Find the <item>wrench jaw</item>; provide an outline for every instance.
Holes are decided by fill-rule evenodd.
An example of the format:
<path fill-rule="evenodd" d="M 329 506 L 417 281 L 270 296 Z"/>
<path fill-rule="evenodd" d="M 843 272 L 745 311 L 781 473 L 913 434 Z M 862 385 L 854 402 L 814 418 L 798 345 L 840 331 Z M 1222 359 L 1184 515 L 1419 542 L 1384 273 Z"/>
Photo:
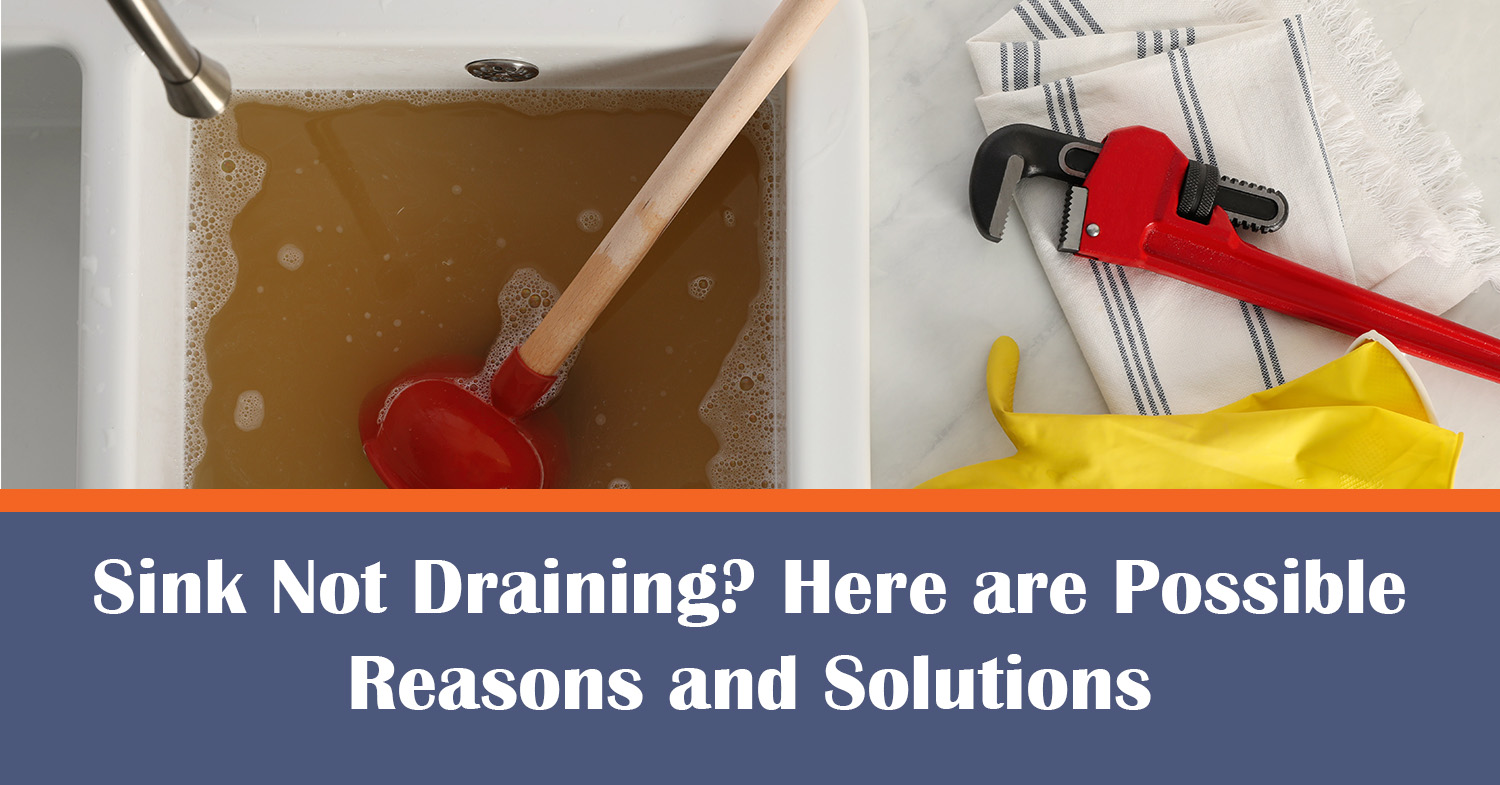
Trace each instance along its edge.
<path fill-rule="evenodd" d="M 1101 145 L 1088 140 L 1025 124 L 1014 124 L 995 130 L 981 145 L 976 155 L 969 183 L 969 193 L 971 212 L 979 233 L 993 243 L 1001 240 L 1009 209 L 1021 178 L 1046 177 L 1079 186 L 1097 157 Z"/>
<path fill-rule="evenodd" d="M 982 236 L 995 243 L 1001 242 L 1007 221 L 1010 206 L 1013 202 L 1015 193 L 1023 174 L 1025 162 L 1020 155 L 1011 155 L 1007 161 L 997 197 L 993 207 L 993 213 L 990 219 L 988 231 L 981 230 Z"/>
<path fill-rule="evenodd" d="M 1081 186 L 1072 186 L 1065 198 L 1059 247 L 1062 252 L 1079 255 L 1085 229 L 1088 198 L 1088 189 Z"/>

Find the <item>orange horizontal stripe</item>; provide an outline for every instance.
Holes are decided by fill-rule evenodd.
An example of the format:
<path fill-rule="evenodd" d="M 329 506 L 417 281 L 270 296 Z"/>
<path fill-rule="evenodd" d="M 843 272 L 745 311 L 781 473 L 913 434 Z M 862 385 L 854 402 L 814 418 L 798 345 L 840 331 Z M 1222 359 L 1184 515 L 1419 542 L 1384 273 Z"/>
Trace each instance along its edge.
<path fill-rule="evenodd" d="M 669 491 L 645 490 L 497 491 L 243 490 L 0 490 L 0 512 L 498 512 L 1019 512 L 1500 512 L 1500 490 L 1428 491 L 1105 491 L 716 490 Z"/>

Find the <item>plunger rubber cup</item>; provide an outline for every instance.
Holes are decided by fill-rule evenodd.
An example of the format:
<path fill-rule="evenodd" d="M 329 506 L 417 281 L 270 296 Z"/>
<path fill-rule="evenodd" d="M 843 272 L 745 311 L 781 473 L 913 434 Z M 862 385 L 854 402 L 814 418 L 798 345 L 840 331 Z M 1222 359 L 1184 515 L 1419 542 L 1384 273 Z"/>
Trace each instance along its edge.
<path fill-rule="evenodd" d="M 532 409 L 556 380 L 533 372 L 514 350 L 497 371 L 490 391 L 496 406 L 463 389 L 453 380 L 466 374 L 454 373 L 461 361 L 443 360 L 428 364 L 376 391 L 365 402 L 359 422 L 365 454 L 379 478 L 390 488 L 542 488 L 559 486 L 566 463 L 566 451 L 559 425 L 550 412 L 532 413 Z M 401 389 L 386 407 L 393 390 Z M 472 375 L 473 361 L 465 361 Z"/>

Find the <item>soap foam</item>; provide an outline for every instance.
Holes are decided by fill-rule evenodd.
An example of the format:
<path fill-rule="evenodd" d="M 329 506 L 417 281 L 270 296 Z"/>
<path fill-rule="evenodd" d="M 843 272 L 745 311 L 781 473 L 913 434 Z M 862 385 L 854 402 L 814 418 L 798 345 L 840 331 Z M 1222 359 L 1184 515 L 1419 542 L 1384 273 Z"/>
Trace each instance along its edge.
<path fill-rule="evenodd" d="M 602 215 L 599 211 L 592 209 L 587 209 L 580 213 L 577 218 L 577 224 L 583 231 L 591 233 L 597 232 L 603 227 L 604 221 Z"/>
<path fill-rule="evenodd" d="M 260 428 L 264 421 L 265 411 L 263 395 L 258 390 L 247 390 L 238 396 L 234 412 L 234 420 L 237 427 L 242 431 L 249 432 Z"/>
<path fill-rule="evenodd" d="M 278 263 L 284 268 L 290 271 L 294 271 L 300 268 L 304 261 L 304 253 L 298 246 L 288 243 L 280 248 L 278 252 Z"/>
<path fill-rule="evenodd" d="M 714 279 L 709 276 L 700 276 L 689 282 L 688 291 L 690 296 L 699 301 L 705 300 L 714 285 Z"/>
<path fill-rule="evenodd" d="M 228 235 L 234 218 L 260 189 L 267 163 L 240 144 L 234 109 L 243 102 L 276 105 L 308 111 L 328 111 L 395 100 L 421 106 L 476 102 L 496 103 L 533 117 L 580 110 L 614 112 L 663 109 L 694 116 L 712 92 L 707 90 L 409 90 L 286 90 L 236 91 L 227 110 L 214 119 L 193 123 L 189 211 L 186 419 L 183 478 L 187 487 L 207 448 L 202 416 L 212 384 L 207 372 L 205 342 L 209 322 L 232 294 L 239 266 Z M 784 251 L 781 137 L 781 98 L 775 95 L 762 104 L 744 129 L 760 159 L 762 202 L 766 207 L 760 233 L 764 272 L 761 287 L 750 304 L 747 322 L 698 411 L 715 435 L 721 447 L 707 467 L 712 487 L 774 487 L 783 476 L 784 365 L 782 300 Z M 488 381 L 512 348 L 520 344 L 545 314 L 545 308 L 532 306 L 529 293 L 525 312 L 512 309 L 481 373 L 464 384 L 487 398 Z M 546 292 L 553 303 L 558 291 L 532 269 L 531 293 Z M 502 293 L 529 288 L 517 282 L 529 271 L 521 270 Z M 739 382 L 748 375 L 759 381 L 746 391 Z M 725 211 L 725 226 L 734 226 L 740 217 Z M 563 375 L 545 399 L 555 396 Z"/>
<path fill-rule="evenodd" d="M 240 145 L 234 111 L 227 111 L 211 121 L 194 122 L 190 146 L 188 258 L 185 382 L 184 486 L 191 487 L 192 474 L 206 452 L 206 435 L 203 424 L 204 407 L 212 388 L 206 365 L 205 340 L 210 320 L 228 300 L 237 278 L 238 262 L 229 237 L 232 221 L 261 187 L 266 170 L 265 161 Z"/>

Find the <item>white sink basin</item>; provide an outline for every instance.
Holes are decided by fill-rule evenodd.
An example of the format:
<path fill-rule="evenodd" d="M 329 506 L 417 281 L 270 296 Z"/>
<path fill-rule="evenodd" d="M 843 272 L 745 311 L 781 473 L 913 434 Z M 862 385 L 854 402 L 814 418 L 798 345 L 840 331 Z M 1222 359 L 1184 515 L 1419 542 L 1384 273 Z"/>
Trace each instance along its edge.
<path fill-rule="evenodd" d="M 77 480 L 83 486 L 169 487 L 182 482 L 187 171 L 190 122 L 170 112 L 156 74 L 105 4 L 96 0 L 6 0 L 3 37 L 8 53 L 44 45 L 66 49 L 82 64 L 82 226 L 79 289 Z M 519 57 L 538 64 L 542 75 L 526 87 L 712 88 L 776 4 L 773 0 L 626 0 L 525 3 L 508 0 L 432 0 L 376 3 L 369 0 L 209 0 L 168 7 L 190 42 L 226 66 L 237 88 L 378 88 L 473 89 L 484 85 L 463 71 L 464 63 L 486 57 Z M 794 487 L 865 487 L 869 482 L 868 330 L 868 61 L 864 9 L 859 0 L 843 0 L 788 76 L 786 83 L 787 390 L 788 480 Z M 10 409 L 10 380 L 26 372 L 5 343 L 6 409 Z M 3 433 L 9 450 L 13 427 L 7 418 Z M 13 207 L 7 198 L 7 236 Z"/>
<path fill-rule="evenodd" d="M 60 48 L 6 48 L 3 59 L 3 275 L 3 383 L 0 480 L 7 488 L 70 487 L 76 484 L 79 275 L 79 197 L 81 78 L 79 63 Z"/>

